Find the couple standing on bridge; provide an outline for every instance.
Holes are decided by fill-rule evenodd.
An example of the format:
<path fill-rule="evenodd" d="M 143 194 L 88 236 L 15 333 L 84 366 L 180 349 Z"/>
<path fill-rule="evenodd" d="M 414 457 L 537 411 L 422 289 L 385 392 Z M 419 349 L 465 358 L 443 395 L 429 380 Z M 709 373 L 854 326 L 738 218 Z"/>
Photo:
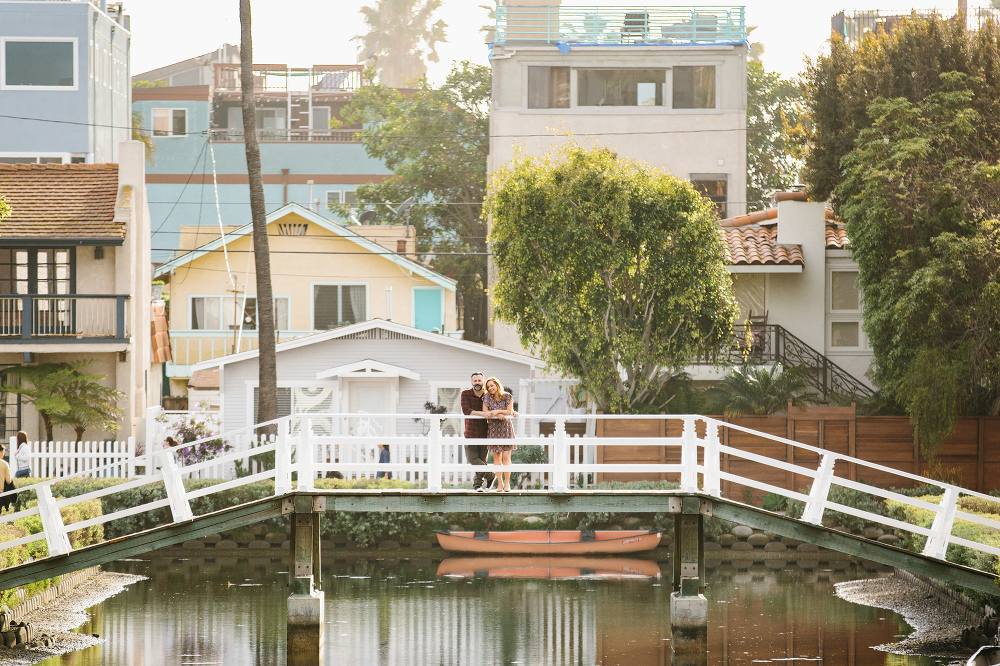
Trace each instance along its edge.
<path fill-rule="evenodd" d="M 465 418 L 464 438 L 474 439 L 501 440 L 484 444 L 466 444 L 464 448 L 467 460 L 474 465 L 486 465 L 488 452 L 493 454 L 493 462 L 497 469 L 496 473 L 476 472 L 472 487 L 478 492 L 483 492 L 497 483 L 497 492 L 510 492 L 510 471 L 503 472 L 501 467 L 511 465 L 511 454 L 517 445 L 503 440 L 513 440 L 514 434 L 511 419 L 518 415 L 513 409 L 513 395 L 505 391 L 500 381 L 495 377 L 484 378 L 483 373 L 478 371 L 471 374 L 471 387 L 461 392 L 461 405 L 464 415 L 484 418 Z"/>

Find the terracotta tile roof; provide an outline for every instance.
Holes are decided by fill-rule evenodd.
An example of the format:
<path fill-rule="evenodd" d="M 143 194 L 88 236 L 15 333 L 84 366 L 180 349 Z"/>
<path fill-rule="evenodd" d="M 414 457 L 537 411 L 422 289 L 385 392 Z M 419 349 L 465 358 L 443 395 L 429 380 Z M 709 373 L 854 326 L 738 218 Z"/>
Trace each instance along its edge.
<path fill-rule="evenodd" d="M 125 225 L 114 221 L 116 200 L 118 189 L 118 164 L 0 164 L 0 195 L 4 195 L 12 210 L 11 215 L 0 222 L 0 238 L 87 238 L 112 240 L 119 245 L 125 234 Z"/>
<path fill-rule="evenodd" d="M 844 248 L 850 243 L 844 226 L 839 224 L 827 224 L 825 231 L 826 245 L 826 249 L 840 249 Z"/>
<path fill-rule="evenodd" d="M 218 369 L 206 369 L 204 370 L 198 370 L 194 372 L 188 382 L 189 389 L 202 390 L 220 389 L 220 374 Z"/>
<path fill-rule="evenodd" d="M 800 245 L 778 245 L 776 241 L 777 229 L 772 227 L 747 227 L 720 229 L 726 249 L 726 262 L 732 265 L 803 265 L 803 257 Z"/>

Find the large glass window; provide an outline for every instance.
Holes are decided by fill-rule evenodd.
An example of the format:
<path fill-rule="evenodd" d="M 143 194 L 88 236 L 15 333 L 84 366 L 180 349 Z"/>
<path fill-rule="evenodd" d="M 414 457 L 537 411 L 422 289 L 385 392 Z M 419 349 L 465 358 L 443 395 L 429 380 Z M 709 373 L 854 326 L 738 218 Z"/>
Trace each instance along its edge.
<path fill-rule="evenodd" d="M 528 108 L 570 108 L 570 68 L 564 67 L 530 66 L 528 70 Z"/>
<path fill-rule="evenodd" d="M 8 87 L 60 88 L 73 89 L 77 87 L 75 59 L 76 40 L 23 40 L 8 38 L 3 41 L 3 86 Z"/>
<path fill-rule="evenodd" d="M 858 271 L 831 271 L 831 311 L 859 311 L 861 306 L 860 293 L 857 285 Z"/>
<path fill-rule="evenodd" d="M 296 414 L 314 414 L 330 415 L 334 410 L 335 389 L 328 387 L 277 387 L 278 418 Z M 310 423 L 312 433 L 325 436 L 333 435 L 333 419 L 329 416 L 313 416 Z M 259 423 L 259 388 L 254 386 L 253 397 L 254 423 Z M 295 419 L 292 424 L 293 434 L 297 434 L 305 423 L 305 419 Z"/>
<path fill-rule="evenodd" d="M 313 330 L 326 330 L 353 323 L 367 320 L 367 290 L 365 285 L 315 284 L 313 288 Z"/>
<path fill-rule="evenodd" d="M 716 71 L 714 66 L 679 66 L 673 68 L 673 108 L 679 109 L 716 108 Z"/>
<path fill-rule="evenodd" d="M 666 69 L 582 69 L 577 71 L 578 106 L 663 106 L 663 91 L 666 74 Z"/>
<path fill-rule="evenodd" d="M 153 124 L 153 135 L 158 137 L 171 136 L 183 136 L 187 134 L 187 109 L 156 108 L 152 110 Z"/>
<path fill-rule="evenodd" d="M 74 253 L 73 249 L 44 248 L 36 249 L 0 248 L 0 294 L 69 294 L 73 293 L 74 267 Z"/>
<path fill-rule="evenodd" d="M 233 330 L 242 324 L 243 330 L 257 330 L 256 297 L 237 297 L 235 304 L 232 296 L 201 296 L 191 298 L 191 329 L 196 330 Z M 289 330 L 289 317 L 290 301 L 289 297 L 274 297 L 275 330 Z"/>

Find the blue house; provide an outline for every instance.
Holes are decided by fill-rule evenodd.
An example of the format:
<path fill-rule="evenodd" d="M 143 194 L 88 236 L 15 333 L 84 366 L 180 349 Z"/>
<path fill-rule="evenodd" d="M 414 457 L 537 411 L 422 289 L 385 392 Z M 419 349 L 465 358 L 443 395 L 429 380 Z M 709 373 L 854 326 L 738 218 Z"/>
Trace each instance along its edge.
<path fill-rule="evenodd" d="M 117 162 L 119 144 L 130 139 L 131 113 L 129 66 L 130 33 L 128 16 L 122 16 L 122 4 L 109 4 L 105 1 L 55 0 L 46 2 L 0 2 L 0 163 L 33 163 L 52 164 Z"/>
<path fill-rule="evenodd" d="M 143 125 L 152 128 L 157 149 L 155 163 L 148 166 L 147 181 L 153 225 L 153 262 L 170 261 L 186 243 L 181 238 L 181 226 L 238 227 L 250 222 L 249 193 L 243 138 L 242 103 L 238 58 L 232 47 L 224 46 L 213 53 L 133 76 L 133 80 L 155 83 L 190 82 L 194 84 L 133 88 L 133 109 L 143 114 Z M 357 185 L 382 180 L 392 174 L 380 161 L 368 157 L 354 129 L 330 129 L 330 120 L 338 117 L 358 89 L 368 84 L 360 64 L 291 68 L 284 65 L 255 65 L 258 129 L 267 213 L 293 202 L 330 219 L 338 219 L 328 208 L 331 203 L 353 203 Z"/>

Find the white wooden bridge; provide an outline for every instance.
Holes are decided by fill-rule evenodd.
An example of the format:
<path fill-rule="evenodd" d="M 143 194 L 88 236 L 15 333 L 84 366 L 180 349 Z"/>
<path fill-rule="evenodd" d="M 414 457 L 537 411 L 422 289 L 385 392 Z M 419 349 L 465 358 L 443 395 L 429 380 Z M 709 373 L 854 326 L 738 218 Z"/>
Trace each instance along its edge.
<path fill-rule="evenodd" d="M 38 515 L 44 530 L 0 543 L 0 551 L 44 540 L 49 556 L 0 570 L 0 590 L 287 514 L 294 514 L 291 558 L 296 579 L 309 579 L 308 590 L 319 584 L 318 519 L 323 511 L 460 512 L 602 512 L 666 513 L 694 517 L 712 515 L 994 594 L 997 576 L 944 561 L 950 546 L 961 546 L 1000 557 L 999 548 L 955 535 L 958 520 L 1000 531 L 1000 522 L 961 510 L 962 497 L 997 500 L 976 492 L 707 417 L 695 415 L 661 417 L 684 422 L 678 437 L 568 438 L 563 417 L 557 417 L 553 436 L 518 438 L 518 446 L 540 445 L 547 449 L 548 463 L 511 465 L 507 470 L 530 473 L 538 488 L 501 494 L 472 492 L 468 484 L 455 485 L 477 470 L 463 461 L 460 451 L 465 439 L 442 436 L 442 423 L 466 418 L 460 415 L 424 414 L 326 414 L 294 415 L 276 420 L 277 435 L 253 448 L 231 451 L 211 460 L 185 464 L 182 449 L 200 444 L 192 441 L 177 448 L 152 451 L 140 460 L 146 474 L 100 490 L 69 498 L 54 497 L 52 485 L 62 479 L 47 480 L 13 492 L 34 492 L 38 503 L 0 516 L 1 525 Z M 836 511 L 927 538 L 921 553 L 915 553 L 821 526 L 827 511 Z M 67 535 L 73 531 L 169 506 L 170 523 L 95 545 L 73 548 Z M 68 524 L 61 513 L 68 506 L 144 486 L 164 488 L 165 498 Z M 922 509 L 934 515 L 929 528 L 831 501 L 831 489 L 839 486 Z M 577 482 L 597 473 L 664 474 L 680 483 L 678 490 L 608 491 L 581 487 Z M 274 496 L 203 515 L 195 515 L 191 500 L 263 480 L 274 480 Z M 317 488 L 316 481 L 335 471 L 350 479 L 386 471 L 421 484 L 419 488 L 383 490 L 330 490 Z M 722 493 L 727 481 L 804 503 L 801 520 L 765 511 Z M 423 435 L 326 435 L 314 425 L 363 420 L 392 421 L 421 424 Z M 660 446 L 680 462 L 659 464 L 601 464 L 589 452 L 599 447 Z M 934 503 L 845 478 L 848 467 L 897 476 L 899 486 L 929 484 L 941 488 L 941 502 Z M 795 464 L 795 456 L 773 458 L 722 444 L 724 430 L 740 431 L 811 456 L 815 464 Z M 722 456 L 748 461 L 804 479 L 808 490 L 792 490 L 724 470 Z M 250 474 L 194 490 L 186 490 L 183 479 L 239 459 Z M 699 542 L 696 552 L 674 551 L 675 571 L 683 559 L 695 565 L 704 556 Z M 377 464 L 376 444 L 390 444 L 393 463 Z M 253 428 L 220 435 L 226 441 L 250 437 Z M 650 417 L 590 415 L 576 418 L 623 420 Z M 273 454 L 273 463 L 249 465 L 250 454 L 258 461 Z M 687 571 L 701 581 L 701 566 Z M 102 467 L 81 474 L 101 475 Z M 316 547 L 305 547 L 304 538 Z"/>

